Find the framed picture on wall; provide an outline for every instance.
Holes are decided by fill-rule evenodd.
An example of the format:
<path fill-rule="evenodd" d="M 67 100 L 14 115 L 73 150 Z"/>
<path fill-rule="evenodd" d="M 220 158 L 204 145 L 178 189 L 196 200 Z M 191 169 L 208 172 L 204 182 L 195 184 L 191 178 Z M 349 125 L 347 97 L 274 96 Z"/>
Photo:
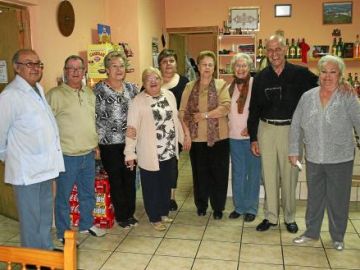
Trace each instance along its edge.
<path fill-rule="evenodd" d="M 323 24 L 351 24 L 352 22 L 352 4 L 351 0 L 346 2 L 327 2 L 323 3 Z"/>
<path fill-rule="evenodd" d="M 275 17 L 291 17 L 291 13 L 292 5 L 290 4 L 275 4 Z"/>
<path fill-rule="evenodd" d="M 230 8 L 229 17 L 230 22 L 231 26 L 231 29 L 237 29 L 241 28 L 243 30 L 254 31 L 258 31 L 260 27 L 260 11 L 259 7 L 238 7 L 234 8 Z"/>

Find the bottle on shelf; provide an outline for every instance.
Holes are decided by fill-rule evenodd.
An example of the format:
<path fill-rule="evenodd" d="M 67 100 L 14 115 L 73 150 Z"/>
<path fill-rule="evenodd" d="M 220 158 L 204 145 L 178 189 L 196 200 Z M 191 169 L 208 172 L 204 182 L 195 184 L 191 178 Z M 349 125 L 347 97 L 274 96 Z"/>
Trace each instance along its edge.
<path fill-rule="evenodd" d="M 289 49 L 290 50 L 289 40 L 290 39 L 286 38 L 286 45 L 287 49 L 286 54 L 286 58 L 289 58 L 290 53 Z"/>
<path fill-rule="evenodd" d="M 353 57 L 356 58 L 360 58 L 360 45 L 359 34 L 357 34 L 356 37 L 356 39 L 354 43 L 354 46 L 353 51 L 354 49 Z"/>
<path fill-rule="evenodd" d="M 296 58 L 296 50 L 295 41 L 293 37 L 291 40 L 291 45 L 289 51 L 289 58 L 294 59 L 292 58 Z"/>
<path fill-rule="evenodd" d="M 300 59 L 301 57 L 301 50 L 300 43 L 300 39 L 298 38 L 296 45 L 296 58 Z"/>
<path fill-rule="evenodd" d="M 352 77 L 352 73 L 348 73 L 348 78 L 347 79 L 348 83 L 352 86 L 354 86 L 353 78 Z"/>
<path fill-rule="evenodd" d="M 343 44 L 342 39 L 343 38 L 339 37 L 339 40 L 337 44 L 337 56 L 339 57 L 343 57 Z"/>
<path fill-rule="evenodd" d="M 257 57 L 258 59 L 262 59 L 264 56 L 264 48 L 262 44 L 262 39 L 259 39 L 259 42 L 257 52 Z"/>
<path fill-rule="evenodd" d="M 331 55 L 336 56 L 337 54 L 337 43 L 336 36 L 333 40 L 332 46 L 331 49 Z"/>

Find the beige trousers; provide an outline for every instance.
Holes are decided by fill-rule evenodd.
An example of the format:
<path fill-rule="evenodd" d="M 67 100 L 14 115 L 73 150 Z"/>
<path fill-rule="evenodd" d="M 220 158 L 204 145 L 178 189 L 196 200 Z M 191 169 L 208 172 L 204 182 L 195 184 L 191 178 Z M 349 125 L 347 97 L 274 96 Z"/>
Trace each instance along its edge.
<path fill-rule="evenodd" d="M 295 221 L 296 205 L 296 188 L 298 176 L 298 169 L 290 164 L 288 157 L 288 134 L 290 126 L 276 126 L 260 121 L 258 131 L 258 141 L 261 155 L 263 179 L 265 191 L 265 201 L 264 206 L 265 218 L 274 224 L 278 223 L 279 211 L 279 192 L 281 189 L 281 205 L 283 210 L 285 223 L 290 223 Z"/>

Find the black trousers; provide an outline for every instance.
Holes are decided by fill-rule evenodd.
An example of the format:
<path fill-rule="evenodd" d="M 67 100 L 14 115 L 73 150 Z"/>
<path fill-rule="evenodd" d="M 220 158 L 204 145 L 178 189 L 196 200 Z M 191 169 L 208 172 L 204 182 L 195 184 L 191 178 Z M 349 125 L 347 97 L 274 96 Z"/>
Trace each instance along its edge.
<path fill-rule="evenodd" d="M 136 176 L 136 172 L 135 167 L 132 171 L 126 167 L 125 162 L 125 158 L 123 153 L 125 144 L 114 144 L 110 145 L 99 145 L 101 158 L 104 168 L 107 173 L 109 177 L 111 199 L 114 207 L 115 213 L 115 217 L 117 222 L 122 222 L 127 220 L 134 215 L 135 210 L 136 196 L 135 180 Z"/>
<path fill-rule="evenodd" d="M 176 176 L 177 160 L 176 156 L 173 158 L 160 162 L 159 161 L 160 171 L 150 171 L 140 168 L 140 174 L 142 189 L 144 205 L 145 210 L 149 218 L 150 222 L 157 222 L 161 221 L 161 216 L 167 216 L 169 212 L 171 192 L 171 186 Z"/>
<path fill-rule="evenodd" d="M 211 208 L 215 211 L 223 211 L 225 207 L 228 183 L 229 169 L 229 139 L 225 139 L 215 143 L 215 145 L 211 147 L 207 146 L 207 142 L 192 142 L 190 153 L 190 158 L 192 166 L 193 180 L 194 198 L 196 207 L 201 210 L 206 210 L 208 207 L 208 200 L 210 199 Z"/>

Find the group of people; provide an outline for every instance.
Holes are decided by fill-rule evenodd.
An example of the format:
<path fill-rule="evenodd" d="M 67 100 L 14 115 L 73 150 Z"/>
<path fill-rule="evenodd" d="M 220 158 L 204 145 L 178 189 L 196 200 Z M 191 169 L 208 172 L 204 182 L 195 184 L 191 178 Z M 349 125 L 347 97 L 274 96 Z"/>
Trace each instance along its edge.
<path fill-rule="evenodd" d="M 58 239 L 63 242 L 65 230 L 70 229 L 70 214 L 69 198 L 73 185 L 77 184 L 80 204 L 80 216 L 79 231 L 97 236 L 105 236 L 105 231 L 93 225 L 92 211 L 95 204 L 94 184 L 95 174 L 94 159 L 98 154 L 109 177 L 111 196 L 118 225 L 126 229 L 138 224 L 134 215 L 136 195 L 135 182 L 136 175 L 135 168 L 139 167 L 145 212 L 155 230 L 166 230 L 166 223 L 173 222 L 168 213 L 178 208 L 175 198 L 178 174 L 178 157 L 181 150 L 189 151 L 192 169 L 194 200 L 198 216 L 205 216 L 210 203 L 214 219 L 222 219 L 227 195 L 230 157 L 234 209 L 228 217 L 234 219 L 243 216 L 245 222 L 253 222 L 258 212 L 259 194 L 261 177 L 265 188 L 264 218 L 255 230 L 265 231 L 279 223 L 279 210 L 281 206 L 286 227 L 290 233 L 298 233 L 298 227 L 295 220 L 296 208 L 296 188 L 299 168 L 305 146 L 306 173 L 308 188 L 308 200 L 305 232 L 293 240 L 298 244 L 319 239 L 325 207 L 328 211 L 330 235 L 337 250 L 343 250 L 348 213 L 354 152 L 353 127 L 360 134 L 360 105 L 350 86 L 344 80 L 345 65 L 341 58 L 325 55 L 318 63 L 319 77 L 303 67 L 286 62 L 286 46 L 284 37 L 275 34 L 267 40 L 266 53 L 269 65 L 252 77 L 253 61 L 249 54 L 239 53 L 232 57 L 233 80 L 231 84 L 214 78 L 217 62 L 215 53 L 203 50 L 196 59 L 200 77 L 190 82 L 176 71 L 177 56 L 173 50 L 165 49 L 158 56 L 159 69 L 151 67 L 145 69 L 142 74 L 143 90 L 125 80 L 126 58 L 118 52 L 111 52 L 103 59 L 108 78 L 96 84 L 93 90 L 82 84 L 85 68 L 83 58 L 74 55 L 67 58 L 64 65 L 65 82 L 45 94 L 39 83 L 42 75 L 43 64 L 34 50 L 20 50 L 14 55 L 13 65 L 17 75 L 0 95 L 0 160 L 6 161 L 5 181 L 14 186 L 21 229 L 21 244 L 25 246 L 49 249 L 53 248 L 50 231 L 52 222 L 52 179 L 56 178 L 55 221 Z"/>

